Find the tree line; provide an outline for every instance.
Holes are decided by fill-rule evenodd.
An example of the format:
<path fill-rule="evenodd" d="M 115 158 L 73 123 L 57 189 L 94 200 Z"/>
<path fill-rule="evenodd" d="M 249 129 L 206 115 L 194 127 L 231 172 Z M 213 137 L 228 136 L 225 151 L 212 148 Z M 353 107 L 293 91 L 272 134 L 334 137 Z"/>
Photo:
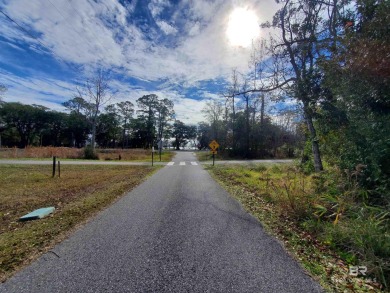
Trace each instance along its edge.
<path fill-rule="evenodd" d="M 207 148 L 210 141 L 214 139 L 220 144 L 219 150 L 224 157 L 255 158 L 291 158 L 296 157 L 303 148 L 304 144 L 304 135 L 302 131 L 302 124 L 299 118 L 299 112 L 294 108 L 285 108 L 272 115 L 266 110 L 267 106 L 270 102 L 270 98 L 263 95 L 253 98 L 249 104 L 248 94 L 241 97 L 237 97 L 234 105 L 231 99 L 208 101 L 202 111 L 207 121 L 199 123 L 198 130 L 198 142 L 200 148 Z"/>
<path fill-rule="evenodd" d="M 102 148 L 148 148 L 161 146 L 160 141 L 166 146 L 170 142 L 177 150 L 189 142 L 201 149 L 207 149 L 211 140 L 215 139 L 219 141 L 222 150 L 237 150 L 235 154 L 239 156 L 253 157 L 257 156 L 264 157 L 287 156 L 291 158 L 294 154 L 294 149 L 301 140 L 292 119 L 285 125 L 275 123 L 265 114 L 264 98 L 261 108 L 261 120 L 257 119 L 256 107 L 249 107 L 247 102 L 245 108 L 234 112 L 237 119 L 233 120 L 227 104 L 224 111 L 220 101 L 208 101 L 203 111 L 209 123 L 203 122 L 198 125 L 187 125 L 175 117 L 174 104 L 170 99 L 161 99 L 155 94 L 145 95 L 136 100 L 136 107 L 131 101 L 124 101 L 117 103 L 111 103 L 113 97 L 109 85 L 109 77 L 104 71 L 100 70 L 83 85 L 76 88 L 74 97 L 61 104 L 67 109 L 67 113 L 54 111 L 40 105 L 28 105 L 12 102 L 0 102 L 0 133 L 2 137 L 2 145 L 8 147 L 17 146 L 22 148 L 30 145 L 41 146 L 55 146 L 82 147 L 89 145 L 94 149 L 96 144 Z M 231 134 L 232 123 L 241 130 Z M 251 123 L 245 123 L 245 118 L 250 118 Z M 291 112 L 284 117 L 292 117 Z M 250 148 L 254 151 L 243 152 Z M 3 86 L 3 93 L 7 89 Z"/>
<path fill-rule="evenodd" d="M 135 111 L 133 102 L 125 101 L 117 103 L 104 105 L 108 100 L 104 94 L 94 92 L 94 97 L 100 97 L 99 101 L 87 99 L 79 89 L 78 95 L 62 104 L 67 108 L 68 113 L 54 111 L 39 105 L 28 105 L 15 102 L 2 102 L 0 106 L 0 130 L 3 146 L 11 147 L 16 146 L 23 148 L 30 145 L 41 146 L 56 146 L 81 147 L 91 145 L 94 149 L 95 141 L 100 148 L 146 148 L 157 147 L 160 140 L 166 145 L 168 140 L 173 139 L 173 146 L 177 149 L 183 146 L 191 139 L 196 139 L 196 127 L 192 125 L 187 125 L 175 118 L 172 101 L 168 99 L 159 99 L 156 94 L 145 95 L 139 98 L 136 102 L 139 110 Z M 102 87 L 94 84 L 95 89 Z"/>
<path fill-rule="evenodd" d="M 143 96 L 136 100 L 137 112 L 133 103 L 128 100 L 99 107 L 79 95 L 63 103 L 67 113 L 55 111 L 40 105 L 29 105 L 16 102 L 0 102 L 0 132 L 2 140 L 2 146 L 23 148 L 29 146 L 63 146 L 80 148 L 89 145 L 94 146 L 95 142 L 100 148 L 145 148 L 158 147 L 158 142 L 162 141 L 164 146 L 168 146 L 168 142 L 178 150 L 189 142 L 201 149 L 207 149 L 211 140 L 216 139 L 221 145 L 220 150 L 228 150 L 232 137 L 228 127 L 230 125 L 226 115 L 222 115 L 222 104 L 217 101 L 208 101 L 203 111 L 212 123 L 202 122 L 197 125 L 187 125 L 179 120 L 175 119 L 174 104 L 170 99 L 159 99 L 157 95 L 152 94 Z M 287 156 L 292 157 L 294 153 L 294 148 L 301 140 L 296 132 L 296 124 L 290 119 L 277 123 L 265 114 L 262 120 L 257 121 L 255 112 L 251 112 L 251 143 L 255 150 L 260 150 L 262 157 Z M 238 149 L 237 156 L 244 146 L 241 142 L 246 134 L 244 130 L 236 136 Z M 244 112 L 238 112 L 239 116 L 237 122 L 238 127 L 244 124 Z M 292 117 L 294 113 L 287 114 L 283 117 Z"/>

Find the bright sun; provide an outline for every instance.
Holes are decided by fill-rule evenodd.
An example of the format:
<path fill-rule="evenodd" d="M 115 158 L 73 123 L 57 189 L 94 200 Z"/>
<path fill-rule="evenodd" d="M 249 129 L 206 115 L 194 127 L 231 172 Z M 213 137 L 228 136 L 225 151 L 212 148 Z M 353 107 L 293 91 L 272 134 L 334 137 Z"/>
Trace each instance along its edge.
<path fill-rule="evenodd" d="M 256 15 L 253 11 L 243 8 L 236 8 L 230 15 L 227 29 L 226 33 L 228 38 L 231 45 L 236 46 L 247 47 L 251 44 L 253 39 L 257 37 L 259 33 L 259 28 L 258 19 Z"/>

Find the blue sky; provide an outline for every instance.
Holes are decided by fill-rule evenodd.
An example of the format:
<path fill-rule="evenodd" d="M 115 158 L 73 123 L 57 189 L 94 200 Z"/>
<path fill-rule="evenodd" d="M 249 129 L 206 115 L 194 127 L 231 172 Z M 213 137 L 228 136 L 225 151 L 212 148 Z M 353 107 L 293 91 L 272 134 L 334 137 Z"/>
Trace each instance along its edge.
<path fill-rule="evenodd" d="M 155 0 L 148 1 L 100 0 L 0 0 L 0 32 L 0 82 L 8 87 L 4 101 L 17 101 L 28 104 L 38 104 L 60 111 L 64 111 L 61 103 L 72 98 L 76 91 L 76 86 L 84 81 L 98 68 L 108 69 L 110 73 L 112 90 L 116 92 L 114 102 L 129 100 L 135 104 L 136 99 L 146 94 L 156 93 L 160 98 L 168 98 L 174 101 L 177 118 L 187 123 L 195 123 L 204 120 L 201 113 L 206 101 L 213 99 L 220 99 L 230 77 L 232 67 L 243 73 L 248 73 L 251 47 L 241 41 L 234 43 L 229 32 L 233 12 L 239 10 L 249 12 L 256 17 L 256 22 L 260 23 L 271 19 L 276 8 L 273 0 L 253 0 L 243 1 L 221 0 L 189 0 L 177 1 Z M 240 25 L 246 20 L 242 19 L 233 27 L 241 36 L 246 29 Z M 261 38 L 263 34 L 258 26 L 254 25 L 256 32 L 254 40 Z M 14 20 L 17 24 L 8 19 L 4 14 Z"/>

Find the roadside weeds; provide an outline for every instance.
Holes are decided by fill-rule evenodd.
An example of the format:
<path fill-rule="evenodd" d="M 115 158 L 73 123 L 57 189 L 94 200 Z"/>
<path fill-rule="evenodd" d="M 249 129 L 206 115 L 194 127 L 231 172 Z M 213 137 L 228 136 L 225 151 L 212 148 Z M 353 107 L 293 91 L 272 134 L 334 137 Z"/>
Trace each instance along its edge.
<path fill-rule="evenodd" d="M 291 218 L 288 213 L 281 212 L 281 208 L 287 208 L 280 205 L 280 201 L 269 195 L 273 189 L 278 188 L 275 184 L 272 186 L 270 178 L 259 178 L 253 175 L 265 170 L 270 166 L 254 165 L 243 167 L 206 167 L 213 177 L 222 186 L 235 198 L 242 204 L 244 208 L 261 222 L 265 230 L 279 240 L 290 254 L 308 271 L 311 276 L 321 284 L 326 291 L 331 292 L 376 292 L 380 291 L 381 285 L 373 279 L 350 275 L 350 264 L 343 259 L 332 249 L 322 241 L 318 239 L 309 231 L 298 226 L 296 219 Z M 287 201 L 288 205 L 300 209 L 306 205 L 301 197 L 296 203 L 292 197 L 296 194 L 290 193 L 289 184 L 294 184 L 290 182 L 285 184 L 284 192 L 278 194 L 278 196 L 284 195 L 282 203 Z M 267 192 L 260 190 L 253 182 L 257 184 L 258 180 L 264 181 L 261 183 L 264 188 L 268 188 Z M 274 167 L 278 177 L 279 175 L 278 166 Z M 223 172 L 221 168 L 225 168 Z"/>

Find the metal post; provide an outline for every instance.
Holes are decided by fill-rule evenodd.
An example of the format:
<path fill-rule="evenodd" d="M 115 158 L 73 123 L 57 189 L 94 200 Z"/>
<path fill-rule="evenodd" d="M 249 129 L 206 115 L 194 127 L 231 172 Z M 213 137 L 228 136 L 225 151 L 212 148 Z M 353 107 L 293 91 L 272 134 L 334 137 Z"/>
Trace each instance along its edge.
<path fill-rule="evenodd" d="M 154 164 L 154 147 L 152 147 L 152 167 Z"/>
<path fill-rule="evenodd" d="M 56 156 L 53 156 L 53 166 L 52 177 L 54 178 L 56 170 Z"/>
<path fill-rule="evenodd" d="M 60 161 L 58 161 L 58 176 L 60 179 L 60 172 L 61 174 L 60 169 Z"/>
<path fill-rule="evenodd" d="M 215 159 L 215 155 L 214 152 L 212 156 L 213 158 L 213 167 L 214 165 Z"/>

